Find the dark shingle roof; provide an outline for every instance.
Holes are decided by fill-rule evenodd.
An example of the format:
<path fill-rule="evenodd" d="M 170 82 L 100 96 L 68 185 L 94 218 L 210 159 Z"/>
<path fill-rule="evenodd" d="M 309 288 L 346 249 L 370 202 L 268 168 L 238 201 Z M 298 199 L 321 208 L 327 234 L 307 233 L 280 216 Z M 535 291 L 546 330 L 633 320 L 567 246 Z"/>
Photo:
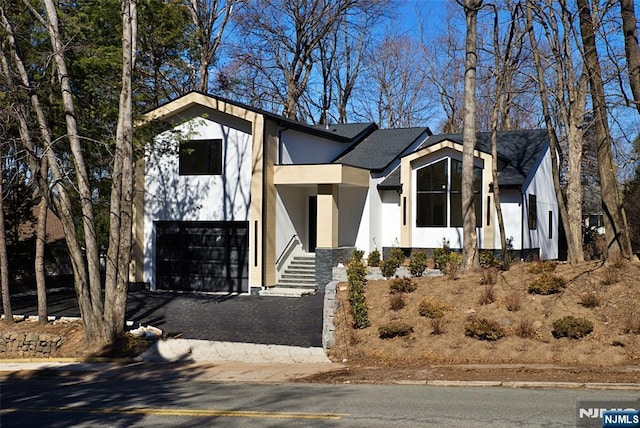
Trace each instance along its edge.
<path fill-rule="evenodd" d="M 548 146 L 548 136 L 546 130 L 501 131 L 497 134 L 498 144 L 499 170 L 499 185 L 506 187 L 518 187 L 522 185 L 540 158 L 544 149 Z M 441 134 L 431 136 L 415 150 L 428 147 L 447 140 L 463 145 L 462 134 Z M 400 189 L 400 168 L 396 168 L 378 187 L 382 189 Z M 477 140 L 476 149 L 482 152 L 491 153 L 491 134 L 487 132 L 477 133 Z"/>
<path fill-rule="evenodd" d="M 322 125 L 313 125 L 308 127 L 317 131 L 341 137 L 350 140 L 356 139 L 360 135 L 372 129 L 377 129 L 377 126 L 372 122 L 367 123 L 338 124 Z"/>
<path fill-rule="evenodd" d="M 360 141 L 366 136 L 379 128 L 374 122 L 342 125 L 330 125 L 328 130 L 326 125 L 311 125 L 293 120 L 285 117 L 241 102 L 235 101 L 215 95 L 192 91 L 167 103 L 168 104 L 189 96 L 192 94 L 198 94 L 211 99 L 219 101 L 242 108 L 249 111 L 255 112 L 268 118 L 276 122 L 281 126 L 329 139 L 343 143 L 352 143 Z M 190 107 L 190 105 L 186 105 L 179 109 L 174 111 L 170 114 L 175 114 Z"/>
<path fill-rule="evenodd" d="M 384 169 L 404 152 L 410 145 L 414 143 L 425 134 L 430 134 L 429 128 L 424 127 L 417 128 L 383 129 L 377 130 L 368 136 L 360 143 L 356 145 L 349 151 L 339 156 L 334 162 L 367 169 L 374 171 L 379 171 Z"/>
<path fill-rule="evenodd" d="M 520 130 L 518 131 L 506 131 L 497 133 L 498 147 L 498 155 L 500 159 L 499 182 L 500 186 L 520 186 L 535 166 L 541 155 L 541 151 L 547 147 L 548 143 L 547 130 Z M 434 144 L 447 140 L 453 141 L 462 145 L 462 134 L 442 134 L 429 138 L 420 148 L 428 147 Z M 486 153 L 491 153 L 491 133 L 487 132 L 477 133 L 477 140 L 476 149 Z"/>

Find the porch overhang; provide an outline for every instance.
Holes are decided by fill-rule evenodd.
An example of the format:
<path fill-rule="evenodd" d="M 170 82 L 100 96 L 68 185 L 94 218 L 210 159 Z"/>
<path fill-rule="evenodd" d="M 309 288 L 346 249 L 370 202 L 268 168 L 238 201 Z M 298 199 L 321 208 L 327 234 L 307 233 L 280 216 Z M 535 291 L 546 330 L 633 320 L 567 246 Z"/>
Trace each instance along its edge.
<path fill-rule="evenodd" d="M 340 164 L 322 164 L 320 165 L 279 165 L 275 166 L 274 177 L 274 184 L 279 185 L 306 185 L 329 184 L 343 185 L 359 187 L 368 187 L 370 175 L 369 170 Z"/>

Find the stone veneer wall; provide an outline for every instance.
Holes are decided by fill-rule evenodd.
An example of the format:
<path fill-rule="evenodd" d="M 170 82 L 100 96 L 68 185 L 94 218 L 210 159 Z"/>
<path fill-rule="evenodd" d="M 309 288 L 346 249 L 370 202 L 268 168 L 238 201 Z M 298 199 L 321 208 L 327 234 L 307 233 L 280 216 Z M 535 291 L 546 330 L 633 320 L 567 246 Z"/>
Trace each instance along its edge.
<path fill-rule="evenodd" d="M 37 358 L 43 358 L 50 357 L 57 349 L 61 345 L 63 338 L 56 335 L 45 333 L 40 334 L 34 333 L 19 333 L 14 332 L 10 333 L 0 333 L 0 357 L 7 353 L 15 356 Z"/>
<path fill-rule="evenodd" d="M 339 263 L 346 264 L 351 258 L 354 248 L 355 247 L 342 247 L 338 248 L 316 248 L 315 252 L 316 272 L 316 282 L 319 290 L 323 290 L 326 285 L 333 280 L 333 268 L 337 266 Z"/>

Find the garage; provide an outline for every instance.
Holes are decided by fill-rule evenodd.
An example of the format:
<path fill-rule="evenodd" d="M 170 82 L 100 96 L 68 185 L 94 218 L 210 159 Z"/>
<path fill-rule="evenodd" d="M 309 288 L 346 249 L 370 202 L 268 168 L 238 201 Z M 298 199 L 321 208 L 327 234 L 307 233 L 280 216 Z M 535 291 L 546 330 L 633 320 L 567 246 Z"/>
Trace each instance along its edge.
<path fill-rule="evenodd" d="M 156 289 L 163 290 L 186 291 L 226 292 L 232 293 L 248 291 L 248 257 L 249 251 L 248 222 L 238 221 L 154 221 L 156 237 Z"/>

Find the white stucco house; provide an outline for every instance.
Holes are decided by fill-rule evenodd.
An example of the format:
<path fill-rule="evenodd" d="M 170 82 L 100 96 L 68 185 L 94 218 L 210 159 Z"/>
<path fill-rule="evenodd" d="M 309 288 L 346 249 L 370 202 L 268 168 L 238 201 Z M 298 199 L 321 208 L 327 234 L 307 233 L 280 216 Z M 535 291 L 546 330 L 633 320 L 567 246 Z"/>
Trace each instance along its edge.
<path fill-rule="evenodd" d="M 152 289 L 251 293 L 288 283 L 315 288 L 330 282 L 332 267 L 349 259 L 354 248 L 367 252 L 399 246 L 407 250 L 439 248 L 445 238 L 453 249 L 462 247 L 462 231 L 460 182 L 462 135 L 433 135 L 428 128 L 380 129 L 373 123 L 321 126 L 311 126 L 228 100 L 193 92 L 147 113 L 145 123 L 162 124 L 144 158 L 137 163 L 132 281 L 148 283 Z M 541 259 L 558 259 L 558 211 L 552 181 L 548 140 L 544 130 L 500 132 L 498 170 L 506 232 L 515 252 L 523 257 L 532 254 Z M 498 251 L 500 242 L 494 205 L 489 134 L 479 134 L 475 154 L 475 184 L 479 248 Z"/>

